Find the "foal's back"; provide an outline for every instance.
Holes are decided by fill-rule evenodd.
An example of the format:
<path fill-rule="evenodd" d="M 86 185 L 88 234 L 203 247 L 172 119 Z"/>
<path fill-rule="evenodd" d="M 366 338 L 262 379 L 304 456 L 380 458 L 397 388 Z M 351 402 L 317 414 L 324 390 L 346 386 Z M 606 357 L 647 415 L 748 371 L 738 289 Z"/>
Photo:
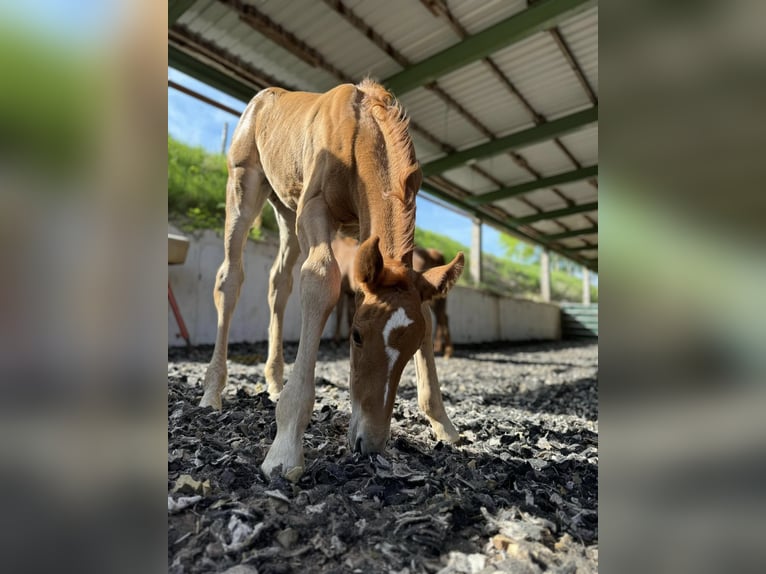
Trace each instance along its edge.
<path fill-rule="evenodd" d="M 361 112 L 364 93 L 353 84 L 343 84 L 325 93 L 292 92 L 279 88 L 268 88 L 258 93 L 249 103 L 234 133 L 229 158 L 230 165 L 261 168 L 280 200 L 294 211 L 310 198 L 301 195 L 323 193 L 328 195 L 327 202 L 338 206 L 338 214 L 348 218 L 349 199 L 344 191 L 356 185 L 357 173 L 355 157 L 363 148 L 373 145 L 367 141 L 374 139 L 376 126 Z"/>

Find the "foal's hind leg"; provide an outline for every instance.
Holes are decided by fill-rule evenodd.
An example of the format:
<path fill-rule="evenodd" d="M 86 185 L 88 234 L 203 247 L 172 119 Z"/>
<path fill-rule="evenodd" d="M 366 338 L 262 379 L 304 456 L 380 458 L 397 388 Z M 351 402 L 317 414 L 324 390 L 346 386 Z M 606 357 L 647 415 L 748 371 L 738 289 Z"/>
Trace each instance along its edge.
<path fill-rule="evenodd" d="M 276 399 L 283 387 L 284 358 L 283 353 L 283 321 L 284 313 L 293 285 L 293 269 L 300 252 L 300 248 L 295 229 L 295 213 L 284 206 L 278 199 L 274 198 L 271 202 L 276 214 L 280 233 L 280 243 L 279 252 L 275 260 L 270 273 L 269 296 L 270 315 L 268 356 L 265 367 L 265 377 L 267 381 L 269 394 L 272 400 Z"/>
<path fill-rule="evenodd" d="M 256 217 L 262 209 L 270 189 L 260 168 L 255 165 L 248 167 L 234 167 L 230 165 L 227 186 L 226 217 L 224 241 L 224 260 L 216 276 L 214 298 L 218 319 L 216 341 L 212 359 L 208 367 L 203 385 L 204 392 L 200 405 L 221 409 L 221 394 L 226 383 L 227 367 L 227 345 L 231 318 L 239 296 L 244 279 L 244 269 L 242 257 L 248 234 Z M 236 165 L 230 158 L 231 165 Z"/>
<path fill-rule="evenodd" d="M 443 404 L 435 365 L 432 338 L 432 324 L 431 311 L 428 303 L 423 303 L 422 312 L 425 320 L 426 330 L 423 341 L 415 356 L 417 382 L 418 402 L 419 406 L 430 422 L 437 439 L 453 443 L 459 441 L 459 434 L 449 419 Z"/>

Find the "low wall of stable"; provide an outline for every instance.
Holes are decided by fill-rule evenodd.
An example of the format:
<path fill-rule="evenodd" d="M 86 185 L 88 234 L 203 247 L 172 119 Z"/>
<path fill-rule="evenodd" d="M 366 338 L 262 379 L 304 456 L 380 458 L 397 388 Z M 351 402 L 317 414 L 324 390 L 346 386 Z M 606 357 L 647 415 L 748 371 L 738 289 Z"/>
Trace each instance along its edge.
<path fill-rule="evenodd" d="M 453 343 L 476 343 L 502 341 L 555 340 L 561 337 L 560 309 L 557 305 L 499 296 L 474 288 L 456 286 L 449 294 L 447 307 Z M 223 240 L 213 231 L 205 231 L 197 237 L 191 237 L 185 263 L 168 267 L 169 280 L 193 344 L 214 344 L 216 335 L 217 317 L 212 295 L 216 273 L 223 259 Z M 229 342 L 249 342 L 266 340 L 268 335 L 269 310 L 268 305 L 268 279 L 271 266 L 278 250 L 277 243 L 248 241 L 244 255 L 246 279 L 233 317 L 229 338 Z M 294 289 L 285 312 L 284 339 L 290 341 L 298 341 L 300 332 L 299 272 L 302 260 L 298 260 L 294 270 Z M 168 346 L 184 345 L 174 316 L 168 304 Z M 332 337 L 335 326 L 335 312 L 328 320 L 323 336 Z"/>

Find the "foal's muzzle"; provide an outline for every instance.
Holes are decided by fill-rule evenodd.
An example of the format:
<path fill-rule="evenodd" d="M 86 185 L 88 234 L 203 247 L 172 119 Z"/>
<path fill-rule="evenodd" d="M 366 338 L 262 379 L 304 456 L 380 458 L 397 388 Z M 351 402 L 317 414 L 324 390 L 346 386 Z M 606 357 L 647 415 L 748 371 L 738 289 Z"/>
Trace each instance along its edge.
<path fill-rule="evenodd" d="M 348 434 L 349 444 L 353 451 L 364 455 L 383 451 L 385 447 L 388 437 L 388 430 L 380 432 L 372 432 L 362 423 L 352 423 Z"/>

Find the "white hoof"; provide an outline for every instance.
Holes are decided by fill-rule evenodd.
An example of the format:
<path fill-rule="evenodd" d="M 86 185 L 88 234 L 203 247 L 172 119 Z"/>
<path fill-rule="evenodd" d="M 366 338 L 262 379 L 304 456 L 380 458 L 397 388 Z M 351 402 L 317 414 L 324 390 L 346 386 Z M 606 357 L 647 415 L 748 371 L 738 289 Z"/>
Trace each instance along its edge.
<path fill-rule="evenodd" d="M 460 440 L 460 436 L 452 423 L 448 419 L 443 423 L 432 420 L 431 422 L 432 428 L 436 436 L 436 439 L 449 443 L 456 443 Z"/>
<path fill-rule="evenodd" d="M 222 410 L 222 402 L 220 394 L 216 393 L 211 393 L 205 392 L 200 402 L 200 407 L 205 407 L 209 406 L 219 411 Z"/>
<path fill-rule="evenodd" d="M 273 470 L 281 466 L 281 475 L 293 482 L 297 482 L 303 474 L 304 468 L 304 455 L 301 447 L 295 448 L 285 447 L 281 447 L 278 440 L 276 438 L 274 443 L 269 450 L 264 461 L 261 466 L 262 470 L 267 477 L 270 477 Z"/>

